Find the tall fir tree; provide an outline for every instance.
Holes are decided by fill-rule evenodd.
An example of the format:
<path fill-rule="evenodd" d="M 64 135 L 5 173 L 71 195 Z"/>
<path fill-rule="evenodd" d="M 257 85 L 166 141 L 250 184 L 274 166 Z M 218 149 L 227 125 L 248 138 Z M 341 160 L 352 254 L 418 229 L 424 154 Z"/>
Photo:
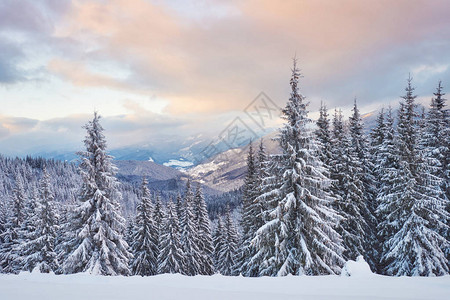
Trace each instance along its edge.
<path fill-rule="evenodd" d="M 445 95 L 441 81 L 439 81 L 438 86 L 431 101 L 430 107 L 426 119 L 425 143 L 426 149 L 426 156 L 433 168 L 432 173 L 442 180 L 441 189 L 443 192 L 441 196 L 447 203 L 446 211 L 450 214 L 450 205 L 448 201 L 450 198 L 450 142 L 450 114 L 446 106 L 446 102 Z M 450 240 L 449 222 L 446 228 L 441 230 L 441 234 Z M 443 250 L 447 254 L 447 258 L 450 262 L 450 247 Z"/>
<path fill-rule="evenodd" d="M 383 107 L 379 113 L 378 113 L 375 126 L 370 132 L 370 141 L 369 150 L 371 162 L 373 166 L 373 171 L 375 184 L 376 194 L 377 196 L 380 188 L 380 179 L 382 175 L 382 171 L 380 169 L 380 165 L 378 159 L 379 154 L 381 150 L 382 145 L 385 139 L 386 128 L 385 111 Z M 375 203 L 377 206 L 377 202 L 375 199 Z"/>
<path fill-rule="evenodd" d="M 400 175 L 400 154 L 397 145 L 397 141 L 394 124 L 394 118 L 391 107 L 389 107 L 384 118 L 378 118 L 384 123 L 377 126 L 381 128 L 382 140 L 380 138 L 377 145 L 374 142 L 373 159 L 377 176 L 377 196 L 376 198 L 377 208 L 375 212 L 378 220 L 377 230 L 378 250 L 380 256 L 383 252 L 382 247 L 391 234 L 398 229 L 398 224 L 396 220 L 396 216 L 391 215 L 391 209 L 396 207 L 391 207 L 390 203 L 395 203 L 400 195 L 402 184 L 402 178 Z M 384 263 L 380 263 L 381 258 L 379 255 L 378 260 L 378 272 L 383 273 L 386 267 Z"/>
<path fill-rule="evenodd" d="M 165 217 L 165 214 L 163 204 L 162 204 L 160 195 L 157 192 L 156 197 L 155 205 L 154 209 L 153 218 L 155 226 L 155 257 L 158 257 L 159 253 L 159 248 L 160 250 L 159 244 L 162 232 L 163 221 Z"/>
<path fill-rule="evenodd" d="M 184 255 L 181 240 L 181 230 L 179 224 L 179 219 L 177 215 L 177 211 L 174 205 L 170 200 L 167 205 L 167 214 L 164 220 L 163 233 L 162 231 L 160 246 L 160 250 L 158 258 L 158 273 L 162 274 L 165 273 L 184 273 Z"/>
<path fill-rule="evenodd" d="M 37 270 L 42 273 L 56 272 L 59 268 L 56 251 L 55 252 L 57 234 L 59 229 L 58 222 L 58 216 L 56 211 L 52 189 L 50 181 L 50 175 L 44 167 L 40 184 L 38 202 L 34 211 L 36 217 L 32 219 L 35 222 L 33 231 L 29 231 L 27 241 L 20 246 L 20 252 L 23 257 L 23 269 L 30 271 Z"/>
<path fill-rule="evenodd" d="M 182 223 L 183 211 L 183 202 L 182 197 L 180 193 L 178 193 L 176 199 L 175 207 L 177 215 L 179 220 L 177 221 L 181 224 Z"/>
<path fill-rule="evenodd" d="M 342 236 L 343 244 L 345 250 L 343 254 L 346 260 L 350 259 L 354 260 L 360 255 L 365 255 L 365 244 L 366 238 L 365 234 L 369 227 L 363 214 L 365 209 L 364 186 L 361 179 L 362 173 L 361 161 L 359 159 L 356 152 L 352 150 L 352 141 L 349 132 L 344 123 L 341 110 L 336 110 L 333 120 L 332 155 L 331 167 L 331 176 L 334 181 L 332 185 L 333 194 L 337 196 L 337 201 L 334 202 L 334 207 L 342 217 L 337 226 L 338 233 Z"/>
<path fill-rule="evenodd" d="M 18 238 L 20 242 L 15 249 L 17 255 L 14 263 L 19 270 L 32 271 L 34 267 L 34 263 L 32 268 L 26 265 L 26 258 L 30 255 L 26 252 L 29 252 L 30 244 L 35 239 L 36 231 L 36 227 L 38 222 L 39 216 L 38 217 L 37 207 L 40 201 L 39 189 L 34 183 L 31 188 L 31 195 L 25 199 L 26 202 L 24 206 L 24 219 L 19 229 L 18 234 Z"/>
<path fill-rule="evenodd" d="M 230 276 L 235 275 L 235 269 L 237 256 L 239 236 L 236 228 L 231 216 L 230 208 L 227 205 L 225 217 L 225 222 L 223 230 L 221 234 L 222 243 L 220 251 L 218 254 L 218 271 L 223 275 Z"/>
<path fill-rule="evenodd" d="M 126 228 L 125 239 L 128 245 L 131 247 L 132 244 L 134 239 L 135 227 L 135 221 L 131 216 L 126 222 Z"/>
<path fill-rule="evenodd" d="M 269 161 L 264 144 L 263 139 L 261 139 L 257 156 L 256 164 L 257 176 L 256 178 L 257 182 L 256 187 L 257 191 L 256 196 L 257 196 L 254 200 L 253 206 L 254 220 L 254 226 L 256 230 L 263 226 L 265 222 L 265 217 L 264 213 L 267 209 L 268 204 L 259 197 L 264 193 L 264 188 L 271 188 L 269 183 L 266 187 L 264 184 L 264 180 L 271 178 L 272 175 L 269 172 Z M 253 233 L 256 234 L 256 231 Z"/>
<path fill-rule="evenodd" d="M 424 276 L 449 274 L 448 263 L 442 250 L 449 242 L 435 230 L 437 226 L 445 226 L 445 222 L 449 217 L 445 210 L 435 176 L 430 171 L 429 165 L 420 150 L 421 138 L 419 132 L 414 91 L 411 82 L 411 78 L 408 78 L 406 93 L 400 105 L 397 130 L 398 134 L 398 167 L 396 177 L 400 182 L 392 187 L 390 194 L 396 195 L 389 202 L 385 201 L 381 204 L 380 210 L 385 212 L 383 224 L 390 229 L 386 234 L 381 261 L 385 266 L 384 270 L 386 274 L 395 276 L 406 275 L 410 276 L 419 275 Z"/>
<path fill-rule="evenodd" d="M 112 163 L 112 157 L 107 154 L 106 150 L 107 146 L 105 137 L 103 133 L 103 128 L 100 124 L 100 116 L 95 112 L 93 120 L 88 122 L 84 127 L 87 133 L 84 143 L 87 150 L 79 153 L 80 157 L 79 171 L 82 178 L 82 185 L 79 197 L 79 203 L 71 217 L 73 236 L 68 242 L 70 251 L 64 263 L 64 273 L 88 272 L 92 274 L 112 275 L 129 274 L 128 262 L 132 255 L 127 251 L 128 246 L 123 237 L 125 229 L 125 220 L 120 214 L 120 202 L 121 195 L 117 188 L 119 184 L 115 176 L 116 168 Z"/>
<path fill-rule="evenodd" d="M 200 265 L 201 257 L 198 238 L 197 225 L 195 221 L 194 206 L 194 197 L 191 187 L 189 178 L 186 185 L 185 199 L 184 200 L 182 224 L 181 225 L 181 233 L 182 231 L 181 239 L 184 256 L 183 270 L 183 274 L 190 276 L 196 275 L 200 273 Z"/>
<path fill-rule="evenodd" d="M 283 110 L 283 117 L 286 121 L 280 132 L 279 141 L 283 153 L 273 158 L 275 164 L 272 169 L 276 175 L 280 177 L 277 187 L 261 197 L 275 199 L 276 207 L 268 213 L 269 220 L 259 229 L 253 242 L 258 251 L 253 260 L 261 263 L 260 275 L 281 276 L 289 274 L 307 274 L 311 275 L 339 273 L 344 262 L 341 255 L 342 251 L 340 236 L 333 228 L 339 217 L 332 207 L 334 199 L 326 190 L 330 183 L 319 157 L 319 150 L 310 127 L 312 121 L 308 118 L 307 105 L 303 96 L 299 93 L 298 84 L 300 74 L 295 59 L 290 82 L 291 88 L 291 96 L 286 106 Z"/>
<path fill-rule="evenodd" d="M 248 218 L 247 222 L 249 231 L 242 230 L 242 238 L 241 245 L 239 249 L 238 264 L 241 268 L 236 270 L 236 273 L 240 273 L 244 276 L 255 277 L 259 275 L 260 264 L 254 258 L 257 253 L 257 249 L 252 242 L 256 235 L 257 230 L 264 225 L 270 206 L 262 196 L 265 191 L 269 191 L 273 185 L 272 181 L 275 176 L 270 175 L 268 171 L 269 167 L 269 163 L 264 144 L 263 139 L 261 139 L 258 151 L 253 158 L 253 165 L 254 171 L 248 173 L 255 173 L 246 179 L 249 183 L 247 188 L 244 185 L 244 190 L 251 188 L 249 195 L 251 200 L 248 209 Z M 248 162 L 249 170 L 252 170 L 249 160 Z M 244 228 L 243 223 L 240 228 Z M 247 251 L 242 250 L 247 249 Z"/>
<path fill-rule="evenodd" d="M 362 254 L 371 267 L 373 271 L 377 270 L 378 253 L 376 245 L 377 245 L 376 232 L 377 220 L 375 216 L 376 204 L 376 198 L 377 190 L 374 170 L 374 166 L 370 157 L 368 141 L 364 131 L 364 125 L 355 99 L 353 108 L 353 112 L 349 119 L 350 147 L 350 153 L 353 158 L 351 162 L 354 166 L 353 178 L 357 177 L 361 182 L 361 201 L 358 206 L 359 212 L 364 221 L 363 252 Z"/>
<path fill-rule="evenodd" d="M 6 217 L 6 222 L 4 231 L 1 236 L 2 244 L 0 244 L 0 270 L 4 273 L 18 273 L 22 266 L 17 248 L 21 243 L 21 237 L 20 230 L 26 216 L 25 213 L 25 205 L 27 201 L 23 181 L 23 179 L 19 170 L 17 170 L 15 176 L 15 185 L 9 207 L 10 212 Z"/>
<path fill-rule="evenodd" d="M 142 183 L 141 190 L 141 197 L 139 205 L 137 207 L 137 214 L 134 226 L 135 229 L 133 234 L 133 238 L 131 246 L 131 251 L 133 255 L 130 266 L 131 266 L 131 271 L 133 275 L 149 276 L 157 274 L 158 268 L 157 256 L 158 254 L 157 243 L 158 233 L 154 218 L 154 210 L 150 195 L 150 191 L 148 188 L 148 182 L 144 176 Z"/>
<path fill-rule="evenodd" d="M 317 127 L 315 133 L 320 150 L 320 159 L 325 167 L 329 168 L 331 163 L 332 157 L 332 148 L 331 133 L 329 116 L 327 110 L 326 104 L 321 103 L 321 106 L 319 112 L 319 117 L 316 123 Z"/>
<path fill-rule="evenodd" d="M 200 275 L 210 275 L 214 274 L 214 265 L 213 260 L 214 248 L 212 236 L 211 231 L 211 226 L 206 204 L 204 197 L 202 193 L 200 184 L 197 184 L 195 193 L 194 202 L 195 223 L 197 224 L 197 228 L 198 244 L 200 256 Z"/>
<path fill-rule="evenodd" d="M 254 249 L 251 244 L 251 240 L 253 239 L 257 229 L 259 228 L 256 222 L 257 212 L 255 209 L 256 199 L 259 195 L 258 186 L 258 173 L 257 164 L 254 151 L 253 150 L 253 143 L 250 143 L 247 158 L 247 167 L 246 176 L 244 180 L 244 184 L 242 188 L 243 192 L 242 198 L 241 217 L 240 223 L 242 230 L 242 242 L 239 248 L 237 257 L 236 270 L 239 273 L 245 276 L 254 276 L 258 275 L 253 272 L 249 270 L 249 262 L 254 253 Z"/>
<path fill-rule="evenodd" d="M 217 222 L 217 225 L 213 235 L 214 251 L 214 264 L 215 270 L 216 272 L 220 272 L 220 266 L 221 268 L 220 261 L 220 255 L 224 250 L 224 243 L 225 241 L 223 237 L 225 230 L 223 224 L 222 219 L 219 215 Z"/>

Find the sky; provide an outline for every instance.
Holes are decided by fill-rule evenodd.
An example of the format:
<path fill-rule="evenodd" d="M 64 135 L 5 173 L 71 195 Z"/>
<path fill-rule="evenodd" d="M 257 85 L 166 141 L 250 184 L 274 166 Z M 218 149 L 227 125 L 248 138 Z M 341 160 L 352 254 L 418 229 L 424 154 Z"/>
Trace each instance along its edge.
<path fill-rule="evenodd" d="M 101 0 L 95 1 L 73 0 L 0 0 L 0 148 L 0 152 L 9 155 L 79 148 L 84 134 L 81 127 L 97 110 L 102 116 L 109 144 L 114 148 L 145 143 L 162 143 L 169 138 L 185 139 L 202 133 L 214 136 L 236 117 L 246 118 L 245 109 L 262 91 L 278 106 L 283 107 L 289 97 L 289 80 L 293 57 L 297 57 L 302 73 L 300 89 L 310 103 L 309 107 L 313 117 L 322 100 L 330 108 L 341 107 L 348 113 L 356 97 L 362 112 L 369 112 L 387 105 L 396 105 L 404 91 L 407 77 L 411 74 L 419 99 L 427 104 L 440 79 L 446 91 L 450 84 L 450 8 L 448 1 L 357 0 L 277 1 L 254 0 L 216 1 Z"/>

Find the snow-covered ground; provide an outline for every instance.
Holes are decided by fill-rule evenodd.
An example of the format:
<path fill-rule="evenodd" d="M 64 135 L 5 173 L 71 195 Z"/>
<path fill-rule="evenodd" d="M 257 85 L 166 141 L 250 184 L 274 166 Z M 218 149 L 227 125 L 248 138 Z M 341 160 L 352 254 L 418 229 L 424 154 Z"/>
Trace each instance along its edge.
<path fill-rule="evenodd" d="M 387 277 L 378 275 L 342 277 L 336 276 L 320 276 L 316 277 L 304 276 L 293 276 L 273 278 L 264 277 L 260 278 L 226 277 L 220 275 L 187 277 L 180 275 L 161 275 L 150 277 L 110 277 L 81 274 L 56 276 L 56 275 L 23 273 L 19 275 L 0 275 L 0 300 L 38 300 L 42 299 L 72 300 L 128 299 L 132 300 L 139 299 L 152 300 L 175 299 L 216 300 L 229 299 L 236 300 L 243 299 L 247 300 L 254 299 L 260 300 L 269 299 L 274 300 L 283 299 L 330 299 L 337 300 L 406 299 L 410 300 L 417 299 L 449 299 L 450 291 L 450 276 L 429 278 L 419 277 Z"/>

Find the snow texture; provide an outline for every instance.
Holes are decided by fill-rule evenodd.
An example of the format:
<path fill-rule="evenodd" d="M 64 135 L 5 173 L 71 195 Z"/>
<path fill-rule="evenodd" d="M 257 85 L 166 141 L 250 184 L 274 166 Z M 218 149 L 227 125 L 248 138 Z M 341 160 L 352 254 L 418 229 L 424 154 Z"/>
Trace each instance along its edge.
<path fill-rule="evenodd" d="M 434 277 L 390 277 L 375 275 L 369 277 L 363 276 L 340 277 L 335 275 L 323 276 L 300 276 L 248 278 L 240 277 L 226 277 L 221 275 L 188 277 L 178 274 L 167 274 L 148 277 L 134 276 L 130 277 L 114 276 L 95 276 L 87 274 L 62 275 L 58 276 L 50 274 L 30 273 L 22 273 L 18 275 L 0 275 L 0 299 L 26 300 L 63 299 L 67 300 L 92 299 L 100 300 L 131 299 L 135 300 L 148 299 L 181 299 L 186 300 L 193 299 L 197 300 L 210 299 L 219 300 L 226 299 L 265 300 L 282 299 L 323 300 L 327 299 L 338 300 L 360 299 L 371 300 L 396 299 L 431 300 L 447 299 L 450 292 L 450 276 Z M 353 262 L 352 272 L 359 270 L 360 264 Z"/>
<path fill-rule="evenodd" d="M 357 261 L 350 260 L 346 262 L 342 270 L 341 275 L 342 276 L 346 276 L 359 277 L 359 278 L 373 276 L 375 275 L 371 272 L 370 267 L 366 261 L 364 260 L 363 256 L 358 256 L 356 260 Z"/>

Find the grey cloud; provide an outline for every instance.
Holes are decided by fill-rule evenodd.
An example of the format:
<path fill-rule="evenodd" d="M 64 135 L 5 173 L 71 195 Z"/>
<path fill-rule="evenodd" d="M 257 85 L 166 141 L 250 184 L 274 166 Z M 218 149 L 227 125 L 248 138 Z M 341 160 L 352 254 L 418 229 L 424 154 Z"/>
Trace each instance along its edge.
<path fill-rule="evenodd" d="M 0 2 L 0 84 L 10 84 L 22 81 L 42 78 L 42 68 L 35 70 L 24 70 L 18 67 L 20 64 L 28 59 L 28 53 L 33 53 L 39 51 L 48 51 L 48 49 L 57 49 L 56 45 L 68 44 L 67 38 L 61 43 L 59 38 L 52 37 L 52 33 L 56 22 L 70 6 L 70 0 L 44 0 L 40 1 L 26 0 L 4 0 Z"/>
<path fill-rule="evenodd" d="M 17 63 L 22 59 L 23 59 L 24 55 L 20 48 L 15 45 L 2 40 L 0 40 L 0 83 L 7 84 L 16 82 L 24 79 L 23 75 L 17 67 Z"/>
<path fill-rule="evenodd" d="M 54 18 L 56 18 L 69 7 L 70 1 L 66 0 L 45 0 L 41 1 L 25 0 L 2 0 L 0 3 L 0 27 L 3 29 L 22 31 L 32 33 L 50 32 L 53 28 L 54 22 Z"/>

